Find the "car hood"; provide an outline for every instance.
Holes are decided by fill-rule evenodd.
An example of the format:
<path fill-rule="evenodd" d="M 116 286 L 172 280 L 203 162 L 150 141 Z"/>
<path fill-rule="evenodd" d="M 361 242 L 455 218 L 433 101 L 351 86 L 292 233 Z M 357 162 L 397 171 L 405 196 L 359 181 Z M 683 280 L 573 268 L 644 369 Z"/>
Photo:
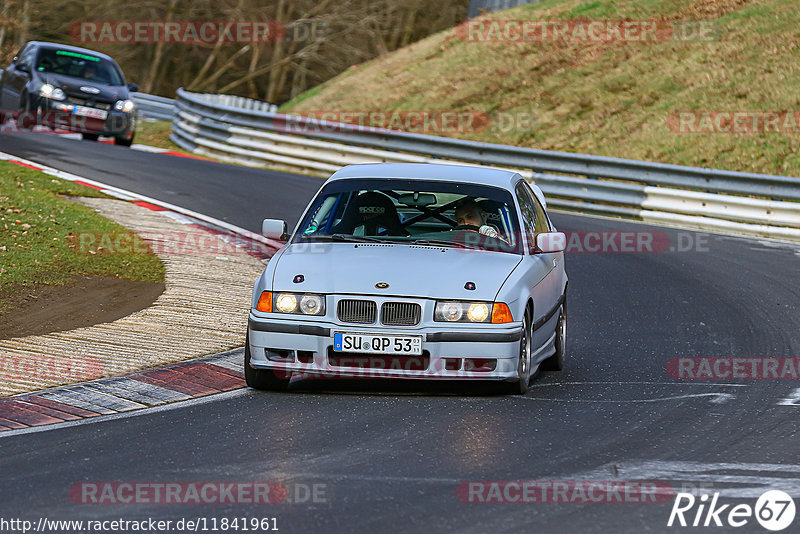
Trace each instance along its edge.
<path fill-rule="evenodd" d="M 40 73 L 41 77 L 43 83 L 48 83 L 63 90 L 69 95 L 78 96 L 88 99 L 99 99 L 105 101 L 110 101 L 123 100 L 129 98 L 129 92 L 127 86 L 115 86 L 98 83 L 93 83 L 86 79 L 69 76 L 50 73 Z M 99 91 L 98 93 L 82 91 L 80 87 L 90 87 Z"/>
<path fill-rule="evenodd" d="M 508 276 L 521 260 L 521 256 L 514 254 L 442 247 L 388 244 L 317 243 L 300 243 L 287 246 L 277 260 L 273 282 L 274 291 L 294 291 L 324 293 L 390 295 L 412 297 L 492 301 Z M 465 290 L 467 281 L 475 284 L 475 290 Z M 292 283 L 297 275 L 303 275 L 303 283 Z M 376 284 L 382 282 L 390 285 L 385 289 L 377 289 Z"/>

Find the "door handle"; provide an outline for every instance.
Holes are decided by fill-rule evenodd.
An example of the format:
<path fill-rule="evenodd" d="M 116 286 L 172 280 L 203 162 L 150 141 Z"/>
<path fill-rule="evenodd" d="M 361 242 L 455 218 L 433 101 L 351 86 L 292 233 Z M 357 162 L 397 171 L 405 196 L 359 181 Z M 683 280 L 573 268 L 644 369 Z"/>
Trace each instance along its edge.
<path fill-rule="evenodd" d="M 557 267 L 558 261 L 555 259 L 553 259 L 553 266 L 554 268 Z"/>

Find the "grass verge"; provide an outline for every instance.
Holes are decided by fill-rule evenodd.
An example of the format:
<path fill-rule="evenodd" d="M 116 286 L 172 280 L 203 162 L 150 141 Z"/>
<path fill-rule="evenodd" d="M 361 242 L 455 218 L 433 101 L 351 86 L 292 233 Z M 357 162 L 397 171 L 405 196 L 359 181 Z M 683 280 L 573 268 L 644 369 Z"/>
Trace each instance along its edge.
<path fill-rule="evenodd" d="M 36 285 L 62 285 L 71 281 L 77 276 L 98 276 L 159 283 L 164 281 L 164 266 L 155 254 L 128 253 L 98 254 L 80 253 L 76 250 L 80 233 L 124 233 L 129 231 L 87 207 L 69 201 L 66 196 L 105 197 L 101 193 L 90 188 L 52 177 L 37 171 L 0 161 L 0 298 L 0 313 L 8 312 L 15 303 L 14 296 L 21 287 Z"/>
<path fill-rule="evenodd" d="M 184 152 L 168 138 L 172 132 L 172 122 L 160 120 L 153 121 L 140 119 L 137 123 L 137 127 L 135 139 L 135 143 Z"/>

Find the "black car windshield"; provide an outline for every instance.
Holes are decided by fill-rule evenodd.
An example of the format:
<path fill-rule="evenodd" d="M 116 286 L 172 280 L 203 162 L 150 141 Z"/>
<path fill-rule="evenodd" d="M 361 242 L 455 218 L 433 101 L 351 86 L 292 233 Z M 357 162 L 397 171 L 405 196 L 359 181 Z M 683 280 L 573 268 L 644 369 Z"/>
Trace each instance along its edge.
<path fill-rule="evenodd" d="M 521 254 L 519 224 L 511 192 L 496 187 L 460 182 L 389 179 L 349 179 L 330 182 L 318 195 L 301 224 L 293 242 L 328 241 L 367 242 L 396 242 L 413 244 L 477 249 L 509 253 Z"/>
<path fill-rule="evenodd" d="M 36 71 L 64 75 L 82 79 L 91 83 L 109 85 L 124 85 L 124 79 L 116 64 L 106 59 L 91 55 L 72 51 L 47 48 L 42 48 L 39 52 L 36 63 Z"/>

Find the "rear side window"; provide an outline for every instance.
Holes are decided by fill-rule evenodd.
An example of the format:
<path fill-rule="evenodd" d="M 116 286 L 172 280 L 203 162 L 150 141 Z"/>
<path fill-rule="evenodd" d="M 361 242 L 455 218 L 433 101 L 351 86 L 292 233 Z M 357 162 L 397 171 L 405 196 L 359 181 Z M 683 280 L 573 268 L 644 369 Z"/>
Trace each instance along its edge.
<path fill-rule="evenodd" d="M 536 236 L 540 233 L 545 233 L 550 231 L 548 220 L 545 212 L 538 199 L 535 195 L 531 195 L 534 201 L 536 210 L 535 230 Z"/>
<path fill-rule="evenodd" d="M 536 205 L 528 189 L 522 181 L 515 188 L 521 211 L 528 245 L 531 248 L 535 242 L 536 214 Z"/>

